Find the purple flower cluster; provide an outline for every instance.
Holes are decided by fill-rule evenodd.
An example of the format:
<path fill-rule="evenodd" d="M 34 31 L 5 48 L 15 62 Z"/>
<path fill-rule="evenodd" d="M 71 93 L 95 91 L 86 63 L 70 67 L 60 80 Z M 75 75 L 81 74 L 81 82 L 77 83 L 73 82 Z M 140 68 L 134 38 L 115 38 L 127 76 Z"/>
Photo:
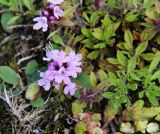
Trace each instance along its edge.
<path fill-rule="evenodd" d="M 45 32 L 47 31 L 49 25 L 51 25 L 51 27 L 54 23 L 56 19 L 61 19 L 59 18 L 63 17 L 64 13 L 62 9 L 60 8 L 59 3 L 60 5 L 63 1 L 64 3 L 64 0 L 48 0 L 49 3 L 51 3 L 47 5 L 44 11 L 39 11 L 39 17 L 34 18 L 33 21 L 38 22 L 34 24 L 33 29 L 38 30 L 42 28 L 42 31 Z"/>
<path fill-rule="evenodd" d="M 57 50 L 53 50 L 51 51 L 46 53 L 46 57 L 43 58 L 44 61 L 48 61 L 49 62 L 48 66 L 48 70 L 44 72 L 41 72 L 40 75 L 42 78 L 38 81 L 38 85 L 43 86 L 46 91 L 47 91 L 53 86 L 58 89 L 59 89 L 61 83 L 63 83 L 65 84 L 64 93 L 66 94 L 71 93 L 69 94 L 74 95 L 76 88 L 76 84 L 71 81 L 71 77 L 76 78 L 78 73 L 82 72 L 81 65 L 82 54 L 77 54 L 77 56 L 73 50 L 67 56 L 65 52 L 61 50 L 62 51 Z"/>

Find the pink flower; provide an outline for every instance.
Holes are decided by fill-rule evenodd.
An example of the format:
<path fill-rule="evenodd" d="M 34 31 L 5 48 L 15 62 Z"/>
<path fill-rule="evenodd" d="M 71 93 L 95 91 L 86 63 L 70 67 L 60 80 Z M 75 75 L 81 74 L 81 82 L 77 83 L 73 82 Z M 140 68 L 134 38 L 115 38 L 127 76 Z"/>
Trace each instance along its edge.
<path fill-rule="evenodd" d="M 51 85 L 49 80 L 45 79 L 40 79 L 38 82 L 39 87 L 40 86 L 44 86 L 42 87 L 47 91 L 50 89 Z"/>
<path fill-rule="evenodd" d="M 60 69 L 56 71 L 55 80 L 55 82 L 60 84 L 60 83 L 64 82 L 65 84 L 69 84 L 71 81 L 68 75 L 66 75 L 65 70 L 64 66 L 63 68 L 62 66 Z"/>
<path fill-rule="evenodd" d="M 82 54 L 79 54 L 75 55 L 77 54 L 73 51 L 72 50 L 69 54 L 70 62 L 68 63 L 76 66 L 80 66 L 81 64 L 80 60 L 82 59 Z"/>
<path fill-rule="evenodd" d="M 69 94 L 74 95 L 76 90 L 76 86 L 75 83 L 69 83 L 64 89 L 64 94 L 66 94 L 71 93 Z"/>
<path fill-rule="evenodd" d="M 43 86 L 43 88 L 47 91 L 50 89 L 51 85 L 50 81 L 51 81 L 49 77 L 48 78 L 46 71 L 45 73 L 41 72 L 40 75 L 40 76 L 43 78 L 39 80 L 38 83 L 39 86 Z"/>
<path fill-rule="evenodd" d="M 77 77 L 77 73 L 81 73 L 82 71 L 83 70 L 79 67 L 82 63 L 80 61 L 82 58 L 82 54 L 77 54 L 77 56 L 73 50 L 69 53 L 69 59 L 68 66 L 69 64 L 68 68 L 67 72 L 69 76 L 73 76 L 71 77 L 76 78 Z M 68 71 L 69 70 L 75 70 L 73 71 Z"/>
<path fill-rule="evenodd" d="M 34 18 L 33 21 L 38 21 L 36 22 L 38 23 L 34 24 L 33 29 L 38 30 L 42 28 L 42 31 L 45 32 L 47 31 L 48 27 L 48 25 L 51 29 L 54 24 L 56 19 L 59 19 L 64 16 L 64 12 L 63 11 L 58 5 L 62 3 L 63 2 L 65 1 L 63 0 L 49 0 L 47 1 L 51 3 L 46 6 L 44 11 L 39 11 L 39 17 Z"/>
<path fill-rule="evenodd" d="M 58 19 L 62 17 L 63 17 L 64 13 L 63 10 L 61 10 L 59 6 L 54 6 L 54 16 Z"/>
<path fill-rule="evenodd" d="M 65 55 L 67 54 L 63 51 L 55 50 L 51 51 L 46 53 L 46 57 L 43 58 L 44 61 L 49 61 L 54 60 L 54 62 L 55 62 L 60 66 L 62 66 L 63 63 L 65 63 L 69 62 L 69 57 Z"/>
<path fill-rule="evenodd" d="M 72 77 L 76 78 L 78 73 L 80 73 L 82 70 L 80 66 L 81 64 L 80 60 L 82 59 L 82 55 L 81 54 L 77 54 L 77 56 L 73 50 L 67 56 L 65 52 L 61 50 L 62 51 L 57 50 L 53 50 L 46 53 L 46 57 L 45 57 L 42 59 L 49 62 L 48 66 L 48 70 L 43 73 L 42 73 L 39 75 L 43 78 L 38 81 L 38 83 L 39 85 L 44 87 L 45 90 L 49 90 L 50 87 L 53 86 L 59 87 L 61 83 L 63 83 L 67 86 L 64 89 L 64 93 L 66 94 L 71 93 L 69 94 L 74 95 L 76 88 L 76 84 L 71 82 L 71 77 Z M 52 82 L 52 86 L 51 84 Z"/>
<path fill-rule="evenodd" d="M 54 76 L 55 75 L 53 71 L 47 70 L 46 72 L 42 72 L 41 71 L 40 76 L 43 78 L 38 81 L 38 85 L 43 86 L 43 88 L 47 91 L 52 87 L 50 86 L 53 86 L 57 89 L 59 89 L 60 86 L 59 83 L 54 82 L 53 80 L 55 79 Z M 50 84 L 52 83 L 52 85 Z"/>
<path fill-rule="evenodd" d="M 54 5 L 60 4 L 64 2 L 64 0 L 48 0 L 49 3 L 56 4 Z"/>
<path fill-rule="evenodd" d="M 47 19 L 46 17 L 37 17 L 32 20 L 36 22 L 37 20 L 37 22 L 38 23 L 34 24 L 33 29 L 38 30 L 42 28 L 42 31 L 45 32 L 46 32 L 48 28 Z"/>

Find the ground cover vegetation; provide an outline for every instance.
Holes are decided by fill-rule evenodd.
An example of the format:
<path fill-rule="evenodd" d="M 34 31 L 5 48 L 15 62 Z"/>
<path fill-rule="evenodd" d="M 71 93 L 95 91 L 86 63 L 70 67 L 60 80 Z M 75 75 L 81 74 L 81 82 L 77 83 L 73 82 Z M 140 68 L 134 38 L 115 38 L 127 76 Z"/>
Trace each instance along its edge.
<path fill-rule="evenodd" d="M 160 120 L 160 22 L 160 0 L 0 0 L 0 84 L 0 133 L 9 134 L 31 134 L 63 134 L 129 134 L 144 133 L 159 134 L 160 130 L 159 126 Z"/>

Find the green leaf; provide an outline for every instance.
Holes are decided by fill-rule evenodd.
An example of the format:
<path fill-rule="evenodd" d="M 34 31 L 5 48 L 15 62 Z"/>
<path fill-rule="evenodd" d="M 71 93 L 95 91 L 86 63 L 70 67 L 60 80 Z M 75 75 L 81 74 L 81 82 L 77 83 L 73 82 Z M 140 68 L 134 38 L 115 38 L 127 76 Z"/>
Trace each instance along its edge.
<path fill-rule="evenodd" d="M 53 38 L 56 33 L 59 32 L 60 29 L 57 30 L 52 32 L 51 32 L 47 38 L 48 39 Z"/>
<path fill-rule="evenodd" d="M 145 133 L 145 129 L 147 128 L 148 120 L 137 120 L 139 121 L 135 121 L 134 124 L 137 132 L 138 131 L 142 133 Z"/>
<path fill-rule="evenodd" d="M 132 14 L 128 13 L 125 17 L 126 21 L 131 22 L 137 21 L 138 18 L 138 14 Z"/>
<path fill-rule="evenodd" d="M 94 11 L 96 12 L 92 12 L 90 19 L 90 22 L 93 27 L 99 19 L 101 15 L 100 14 L 99 10 Z"/>
<path fill-rule="evenodd" d="M 93 88 L 94 87 L 97 85 L 97 80 L 95 75 L 92 71 L 90 74 L 90 82 Z"/>
<path fill-rule="evenodd" d="M 116 6 L 117 1 L 115 0 L 108 0 L 108 3 L 107 3 L 110 8 L 115 8 Z"/>
<path fill-rule="evenodd" d="M 154 59 L 155 55 L 154 53 L 146 53 L 139 55 L 145 60 L 150 61 Z"/>
<path fill-rule="evenodd" d="M 77 89 L 74 95 L 74 97 L 79 99 L 80 97 L 80 91 L 78 90 Z"/>
<path fill-rule="evenodd" d="M 160 2 L 157 0 L 155 0 L 155 5 L 157 13 L 160 14 Z"/>
<path fill-rule="evenodd" d="M 119 64 L 118 60 L 114 58 L 107 58 L 107 61 L 113 64 Z"/>
<path fill-rule="evenodd" d="M 137 88 L 137 84 L 132 83 L 128 83 L 127 85 L 129 89 L 132 89 L 130 90 L 135 91 Z"/>
<path fill-rule="evenodd" d="M 99 43 L 93 46 L 93 48 L 97 49 L 101 48 L 101 49 L 106 47 L 106 44 L 102 42 Z"/>
<path fill-rule="evenodd" d="M 87 59 L 88 58 L 92 60 L 96 59 L 99 55 L 101 53 L 98 51 L 93 51 L 87 55 Z"/>
<path fill-rule="evenodd" d="M 138 75 L 134 73 L 130 72 L 130 75 L 133 80 L 141 81 L 139 80 L 141 80 L 139 76 L 140 75 Z"/>
<path fill-rule="evenodd" d="M 110 92 L 106 92 L 102 94 L 103 97 L 109 99 L 113 99 L 114 95 L 114 93 Z"/>
<path fill-rule="evenodd" d="M 131 30 L 126 30 L 124 36 L 125 41 L 126 43 L 124 45 L 127 50 L 128 50 L 132 49 L 133 37 L 131 32 L 129 31 Z"/>
<path fill-rule="evenodd" d="M 81 30 L 82 34 L 89 38 L 92 36 L 93 37 L 90 29 L 88 29 L 85 27 L 81 28 Z"/>
<path fill-rule="evenodd" d="M 13 25 L 17 23 L 17 21 L 22 17 L 20 16 L 15 16 L 11 18 L 7 23 L 7 25 Z"/>
<path fill-rule="evenodd" d="M 113 24 L 112 23 L 111 19 L 110 19 L 108 14 L 106 14 L 103 20 L 100 21 L 106 26 L 108 26 L 109 24 Z"/>
<path fill-rule="evenodd" d="M 72 110 L 73 116 L 76 116 L 74 117 L 79 116 L 79 114 L 83 112 L 83 109 L 87 107 L 87 104 L 86 103 L 78 102 L 80 101 L 76 102 L 76 101 L 72 103 Z"/>
<path fill-rule="evenodd" d="M 114 110 L 118 109 L 121 105 L 121 101 L 120 103 L 119 99 L 113 99 L 111 100 L 112 102 L 112 106 Z"/>
<path fill-rule="evenodd" d="M 84 47 L 91 48 L 92 49 L 94 45 L 91 41 L 90 39 L 85 39 L 82 41 L 80 42 L 84 44 Z"/>
<path fill-rule="evenodd" d="M 151 73 L 157 66 L 159 62 L 159 57 L 155 57 L 151 63 L 149 67 L 149 68 L 148 72 Z"/>
<path fill-rule="evenodd" d="M 141 23 L 142 26 L 149 28 L 153 28 L 154 26 L 154 24 L 146 23 Z"/>
<path fill-rule="evenodd" d="M 104 34 L 104 38 L 107 39 L 108 39 L 113 36 L 114 32 L 113 26 L 114 25 L 110 24 L 109 25 L 105 27 Z"/>
<path fill-rule="evenodd" d="M 62 39 L 59 35 L 55 34 L 54 33 L 54 37 L 53 35 L 51 39 L 57 44 L 59 44 L 63 46 L 64 48 L 65 46 L 65 45 Z"/>
<path fill-rule="evenodd" d="M 98 72 L 98 77 L 99 75 L 100 81 L 102 81 L 109 79 L 108 78 L 107 74 L 104 70 L 100 69 Z"/>
<path fill-rule="evenodd" d="M 148 41 L 147 41 L 145 42 L 144 42 L 138 45 L 138 46 L 135 51 L 135 55 L 139 55 L 143 53 L 146 49 L 148 45 Z"/>
<path fill-rule="evenodd" d="M 82 15 L 84 19 L 85 17 L 85 19 L 89 24 L 90 20 L 86 12 L 82 12 L 84 13 Z"/>
<path fill-rule="evenodd" d="M 45 47 L 45 50 L 48 51 L 57 50 L 61 50 L 61 47 L 58 45 L 53 43 Z"/>
<path fill-rule="evenodd" d="M 15 10 L 19 9 L 20 3 L 20 1 L 18 0 L 10 0 L 9 4 L 10 2 L 10 9 L 15 11 Z"/>
<path fill-rule="evenodd" d="M 114 32 L 118 29 L 121 23 L 122 22 L 118 22 L 113 24 L 114 30 Z"/>
<path fill-rule="evenodd" d="M 156 80 L 154 79 L 160 78 L 160 70 L 157 71 L 151 76 L 151 80 Z"/>
<path fill-rule="evenodd" d="M 106 44 L 104 43 L 100 43 L 100 49 L 107 47 L 106 46 Z"/>
<path fill-rule="evenodd" d="M 149 84 L 151 83 L 151 74 L 147 74 L 149 75 L 145 76 L 145 80 L 142 82 L 145 84 L 143 84 L 145 87 Z M 150 87 L 149 89 L 151 89 Z"/>
<path fill-rule="evenodd" d="M 140 99 L 144 97 L 145 91 L 141 91 L 138 95 Z"/>
<path fill-rule="evenodd" d="M 154 6 L 153 8 L 150 8 L 145 11 L 146 16 L 151 19 L 155 20 L 158 19 L 158 13 L 154 10 Z"/>
<path fill-rule="evenodd" d="M 40 88 L 38 84 L 37 86 L 37 83 L 33 83 L 29 85 L 26 91 L 25 95 L 26 99 L 32 100 L 36 100 L 35 99 L 39 93 L 40 92 Z"/>
<path fill-rule="evenodd" d="M 76 4 L 80 4 L 82 2 L 79 0 L 73 0 L 73 3 Z"/>
<path fill-rule="evenodd" d="M 27 74 L 33 74 L 38 68 L 38 64 L 36 60 L 32 60 L 27 64 L 25 72 Z"/>
<path fill-rule="evenodd" d="M 119 63 L 124 66 L 126 65 L 126 61 L 125 57 L 122 52 L 118 50 L 117 53 L 117 58 Z"/>
<path fill-rule="evenodd" d="M 5 0 L 0 0 L 0 5 L 8 6 L 9 7 L 10 6 L 10 2 L 9 2 Z"/>
<path fill-rule="evenodd" d="M 86 132 L 87 128 L 86 124 L 83 122 L 82 121 L 78 122 L 75 126 L 75 134 L 84 134 Z"/>
<path fill-rule="evenodd" d="M 148 92 L 147 90 L 146 95 L 148 98 L 150 103 L 154 106 L 158 106 L 159 104 L 159 103 L 156 97 L 153 92 L 149 91 Z"/>
<path fill-rule="evenodd" d="M 36 100 L 30 101 L 31 105 L 34 107 L 40 108 L 44 105 L 44 101 L 42 97 L 37 98 Z"/>
<path fill-rule="evenodd" d="M 32 1 L 34 0 L 23 0 L 24 4 L 29 10 L 33 10 L 33 5 Z"/>
<path fill-rule="evenodd" d="M 142 31 L 140 36 L 142 43 L 144 41 L 148 41 L 152 39 L 157 33 L 158 32 L 154 29 L 156 28 L 147 28 L 149 29 L 144 29 L 146 30 Z"/>
<path fill-rule="evenodd" d="M 82 109 L 86 108 L 87 104 L 85 103 L 78 102 L 74 102 L 73 104 L 72 102 L 72 112 L 74 113 L 76 111 L 80 111 Z"/>
<path fill-rule="evenodd" d="M 160 112 L 155 118 L 155 120 L 159 122 L 160 120 Z"/>
<path fill-rule="evenodd" d="M 128 62 L 128 64 L 127 71 L 130 72 L 136 68 L 136 60 L 137 60 L 136 56 L 133 56 Z"/>
<path fill-rule="evenodd" d="M 117 79 L 114 73 L 110 72 L 108 74 L 108 79 L 111 85 L 116 85 L 117 83 Z"/>
<path fill-rule="evenodd" d="M 7 24 L 9 20 L 13 17 L 14 17 L 14 14 L 10 12 L 4 12 L 3 14 L 2 12 L 1 19 L 1 23 L 4 30 L 6 30 L 6 29 L 8 25 L 9 24 Z"/>
<path fill-rule="evenodd" d="M 93 33 L 92 34 L 96 39 L 100 40 L 104 40 L 103 32 L 101 28 L 95 28 Z"/>
<path fill-rule="evenodd" d="M 125 85 L 123 80 L 121 79 L 117 79 L 117 86 L 121 89 L 125 89 L 126 85 Z"/>
<path fill-rule="evenodd" d="M 0 66 L 0 78 L 4 81 L 10 84 L 17 84 L 19 82 L 19 78 L 16 72 L 11 68 L 7 66 Z"/>
<path fill-rule="evenodd" d="M 36 81 L 40 78 L 39 75 L 38 68 L 38 64 L 36 60 L 32 60 L 27 64 L 25 72 L 27 78 L 27 82 L 30 83 L 32 83 Z"/>
<path fill-rule="evenodd" d="M 80 84 L 84 87 L 88 89 L 91 88 L 90 77 L 89 75 L 85 73 L 81 73 L 75 80 L 78 80 L 76 81 L 80 82 Z"/>
<path fill-rule="evenodd" d="M 154 1 L 150 0 L 144 0 L 143 7 L 146 8 L 146 9 L 151 7 L 154 3 Z"/>

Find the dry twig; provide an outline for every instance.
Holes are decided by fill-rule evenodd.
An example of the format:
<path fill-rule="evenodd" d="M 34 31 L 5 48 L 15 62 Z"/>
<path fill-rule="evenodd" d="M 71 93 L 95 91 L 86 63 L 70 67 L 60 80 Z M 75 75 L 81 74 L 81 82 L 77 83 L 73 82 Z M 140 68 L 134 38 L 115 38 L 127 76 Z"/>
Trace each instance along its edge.
<path fill-rule="evenodd" d="M 11 41 L 16 39 L 17 37 L 18 39 L 18 34 L 16 33 L 14 34 L 12 34 L 3 39 L 0 43 L 0 47 L 5 44 Z"/>
<path fill-rule="evenodd" d="M 29 108 L 29 110 L 31 105 L 26 103 L 24 100 L 20 103 L 19 102 L 19 97 L 17 96 L 13 96 L 12 92 L 10 90 L 8 93 L 6 89 L 4 89 L 3 97 L 1 93 L 0 97 L 8 104 L 9 108 L 10 109 L 8 109 L 12 115 L 16 116 L 19 122 L 19 124 L 16 124 L 12 123 L 13 126 L 16 131 L 16 133 L 29 133 L 33 131 L 33 126 L 36 126 L 39 120 L 43 117 L 42 114 L 45 110 L 46 107 L 44 105 L 44 107 L 40 109 L 36 108 L 38 109 L 32 109 L 28 111 L 27 109 Z"/>
<path fill-rule="evenodd" d="M 17 65 L 19 65 L 23 62 L 27 60 L 31 59 L 37 55 L 34 54 L 20 59 L 18 60 Z"/>

